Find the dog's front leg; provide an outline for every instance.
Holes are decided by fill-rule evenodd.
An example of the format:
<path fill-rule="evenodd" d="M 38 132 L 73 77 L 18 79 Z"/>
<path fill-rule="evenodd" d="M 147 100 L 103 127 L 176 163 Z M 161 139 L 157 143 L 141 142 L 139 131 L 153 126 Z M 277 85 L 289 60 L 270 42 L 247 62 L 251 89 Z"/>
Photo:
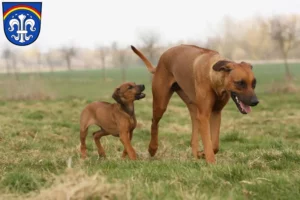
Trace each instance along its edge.
<path fill-rule="evenodd" d="M 215 111 L 217 112 L 212 112 L 210 119 L 210 129 L 212 144 L 213 150 L 215 154 L 219 151 L 219 136 L 220 132 L 221 116 L 221 111 Z"/>
<path fill-rule="evenodd" d="M 209 113 L 204 113 L 200 111 L 198 111 L 197 120 L 198 120 L 200 124 L 199 129 L 203 145 L 204 149 L 205 158 L 207 163 L 215 163 L 215 156 L 213 151 L 211 138 L 210 133 L 210 122 L 209 117 L 210 117 Z"/>
<path fill-rule="evenodd" d="M 123 144 L 125 149 L 123 153 L 123 156 L 125 151 L 126 151 L 128 155 L 131 160 L 136 160 L 136 153 L 131 144 L 130 139 L 130 132 L 128 131 L 124 131 L 120 133 L 120 139 L 122 143 Z"/>

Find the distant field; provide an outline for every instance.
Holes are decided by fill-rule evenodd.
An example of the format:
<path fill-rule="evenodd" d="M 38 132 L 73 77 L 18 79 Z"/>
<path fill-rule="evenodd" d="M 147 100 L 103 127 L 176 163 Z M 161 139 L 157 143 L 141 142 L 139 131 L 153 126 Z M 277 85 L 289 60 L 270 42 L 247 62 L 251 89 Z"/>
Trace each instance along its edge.
<path fill-rule="evenodd" d="M 129 68 L 127 72 L 128 80 L 146 85 L 146 98 L 135 103 L 138 124 L 133 137 L 133 145 L 139 156 L 139 160 L 134 162 L 120 159 L 124 147 L 117 138 L 110 136 L 101 139 L 107 154 L 107 159 L 99 159 L 91 135 L 98 127 L 91 127 L 88 139 L 88 160 L 81 161 L 78 154 L 79 140 L 79 115 L 84 106 L 91 101 L 102 100 L 113 102 L 111 95 L 115 87 L 121 83 L 121 74 L 119 69 L 111 69 L 107 71 L 109 80 L 105 83 L 101 78 L 101 70 L 48 73 L 37 75 L 24 74 L 19 76 L 19 83 L 4 75 L 0 75 L 0 126 L 0 199 L 52 199 L 65 199 L 64 194 L 77 195 L 77 199 L 95 199 L 99 196 L 108 197 L 115 195 L 117 199 L 277 199 L 300 199 L 300 94 L 269 94 L 270 89 L 283 83 L 284 66 L 278 64 L 274 65 L 255 65 L 254 70 L 257 80 L 257 94 L 261 103 L 248 115 L 241 115 L 231 100 L 223 112 L 221 131 L 221 148 L 217 156 L 217 165 L 209 166 L 202 160 L 196 160 L 192 158 L 190 145 L 191 131 L 190 118 L 187 109 L 178 97 L 174 95 L 160 125 L 158 154 L 153 158 L 149 158 L 147 150 L 150 134 L 152 102 L 150 80 L 146 67 Z M 50 96 L 50 100 L 38 101 L 7 100 L 15 93 L 30 92 L 29 85 Z M 296 85 L 300 87 L 300 64 L 292 64 L 291 69 L 294 76 Z M 20 82 L 23 89 L 20 91 Z"/>

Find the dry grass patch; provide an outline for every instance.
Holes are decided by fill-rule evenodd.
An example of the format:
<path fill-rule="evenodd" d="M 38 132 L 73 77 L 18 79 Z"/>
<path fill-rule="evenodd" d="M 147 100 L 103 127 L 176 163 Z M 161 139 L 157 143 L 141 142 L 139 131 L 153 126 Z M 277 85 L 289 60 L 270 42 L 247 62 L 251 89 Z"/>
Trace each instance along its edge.
<path fill-rule="evenodd" d="M 299 87 L 297 86 L 292 82 L 288 82 L 284 83 L 280 82 L 281 83 L 275 82 L 277 83 L 272 83 L 268 90 L 265 92 L 272 93 L 295 93 L 299 92 Z"/>
<path fill-rule="evenodd" d="M 4 93 L 2 97 L 2 100 L 45 100 L 54 99 L 55 97 L 54 93 L 49 90 L 46 85 L 45 82 L 40 79 L 38 79 L 33 76 L 29 77 L 29 79 L 23 80 L 17 80 L 13 79 L 9 80 L 5 80 L 0 84 L 3 85 Z"/>
<path fill-rule="evenodd" d="M 21 197 L 17 195 L 11 195 L 7 194 L 2 196 L 2 198 L 7 199 L 13 199 L 48 200 L 71 200 L 94 199 L 130 199 L 130 195 L 129 188 L 123 184 L 117 183 L 109 183 L 106 178 L 98 174 L 98 173 L 91 176 L 87 175 L 84 171 L 68 168 L 64 174 L 59 176 L 54 176 L 54 181 L 52 185 L 48 188 L 44 188 L 37 192 L 32 193 L 25 195 Z"/>

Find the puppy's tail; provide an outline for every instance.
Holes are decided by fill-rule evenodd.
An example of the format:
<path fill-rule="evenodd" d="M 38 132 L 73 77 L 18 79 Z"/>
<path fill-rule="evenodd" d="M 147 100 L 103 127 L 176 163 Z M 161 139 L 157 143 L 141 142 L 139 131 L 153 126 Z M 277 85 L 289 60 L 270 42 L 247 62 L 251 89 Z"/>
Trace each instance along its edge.
<path fill-rule="evenodd" d="M 156 68 L 154 68 L 154 67 L 146 57 L 138 50 L 133 46 L 131 44 L 131 49 L 138 55 L 145 64 L 147 68 L 150 73 L 154 74 L 156 70 Z"/>

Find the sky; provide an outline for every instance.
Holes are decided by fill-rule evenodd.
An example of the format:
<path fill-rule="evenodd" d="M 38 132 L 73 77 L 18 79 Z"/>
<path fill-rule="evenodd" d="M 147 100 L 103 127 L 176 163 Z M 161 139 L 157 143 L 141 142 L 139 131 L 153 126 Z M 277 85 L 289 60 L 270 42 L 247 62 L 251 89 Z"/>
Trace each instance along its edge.
<path fill-rule="evenodd" d="M 154 31 L 161 35 L 161 42 L 165 44 L 178 41 L 195 40 L 204 40 L 209 36 L 216 33 L 224 16 L 229 16 L 236 20 L 241 20 L 253 17 L 258 14 L 264 16 L 271 16 L 277 14 L 300 13 L 300 0 L 253 0 L 249 1 L 235 0 L 164 0 L 57 0 L 43 0 L 42 17 L 42 25 L 39 37 L 32 46 L 46 50 L 63 46 L 68 46 L 72 45 L 87 48 L 94 48 L 100 45 L 109 45 L 115 41 L 121 46 L 133 45 L 139 44 L 139 35 L 141 32 Z M 12 47 L 6 38 L 3 31 L 0 31 L 0 42 L 1 46 Z M 31 48 L 30 47 L 16 47 L 19 48 Z M 3 27 L 2 19 L 0 26 Z"/>

